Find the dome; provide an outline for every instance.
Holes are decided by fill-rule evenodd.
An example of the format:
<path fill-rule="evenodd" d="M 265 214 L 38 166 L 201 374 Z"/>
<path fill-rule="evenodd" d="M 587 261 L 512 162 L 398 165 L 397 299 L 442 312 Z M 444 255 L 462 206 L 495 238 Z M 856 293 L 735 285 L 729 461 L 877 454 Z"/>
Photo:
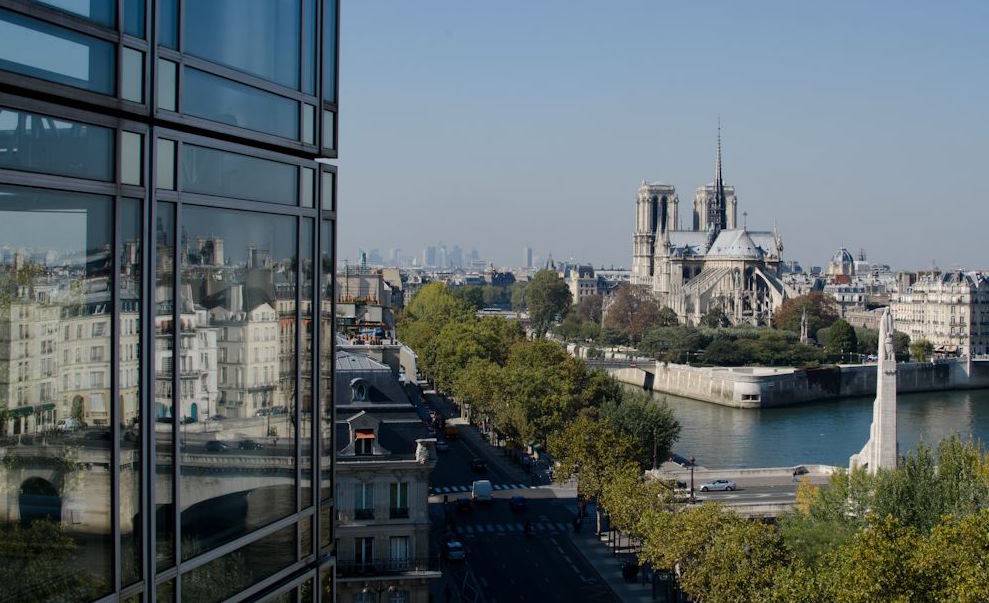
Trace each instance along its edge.
<path fill-rule="evenodd" d="M 836 251 L 832 259 L 832 263 L 838 264 L 847 263 L 854 263 L 854 259 L 850 252 L 845 248 L 843 247 Z"/>

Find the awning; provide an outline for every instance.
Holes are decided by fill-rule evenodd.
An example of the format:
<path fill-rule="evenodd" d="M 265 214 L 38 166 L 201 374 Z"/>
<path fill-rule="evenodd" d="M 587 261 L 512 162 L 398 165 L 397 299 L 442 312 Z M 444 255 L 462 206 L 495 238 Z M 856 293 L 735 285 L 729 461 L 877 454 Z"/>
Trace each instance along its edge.
<path fill-rule="evenodd" d="M 34 411 L 34 407 L 29 405 L 27 406 L 22 406 L 16 407 L 10 410 L 10 416 L 15 418 L 20 417 L 30 416 Z"/>
<path fill-rule="evenodd" d="M 355 437 L 356 440 L 369 439 L 373 440 L 375 438 L 373 430 L 357 430 Z"/>

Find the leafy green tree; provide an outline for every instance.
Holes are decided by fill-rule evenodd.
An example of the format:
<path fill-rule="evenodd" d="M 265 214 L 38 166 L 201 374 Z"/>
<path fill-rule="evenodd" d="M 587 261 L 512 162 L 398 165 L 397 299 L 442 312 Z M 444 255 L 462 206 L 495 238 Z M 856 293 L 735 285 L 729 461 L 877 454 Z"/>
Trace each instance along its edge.
<path fill-rule="evenodd" d="M 727 327 L 731 326 L 731 321 L 729 317 L 723 309 L 719 307 L 712 307 L 701 317 L 700 322 L 702 326 L 715 329 Z"/>
<path fill-rule="evenodd" d="M 624 390 L 621 399 L 606 401 L 601 408 L 601 415 L 611 422 L 617 429 L 631 438 L 635 445 L 635 458 L 641 469 L 655 468 L 668 458 L 679 435 L 681 428 L 672 411 L 665 403 L 657 403 L 644 393 Z"/>
<path fill-rule="evenodd" d="M 703 350 L 711 341 L 711 337 L 694 327 L 682 325 L 656 327 L 649 329 L 643 336 L 639 346 L 640 351 L 658 359 L 673 362 L 685 362 L 690 360 L 691 354 L 695 354 Z"/>
<path fill-rule="evenodd" d="M 679 319 L 675 311 L 671 308 L 667 306 L 663 306 L 660 310 L 655 324 L 659 327 L 668 327 L 677 326 L 679 323 Z"/>
<path fill-rule="evenodd" d="M 32 602 L 82 600 L 93 600 L 104 594 L 109 586 L 100 578 L 101 574 L 86 567 L 80 561 L 80 552 L 75 540 L 66 534 L 58 523 L 48 520 L 34 520 L 28 527 L 15 523 L 0 527 L 0 587 L 5 601 Z"/>
<path fill-rule="evenodd" d="M 839 314 L 836 302 L 833 297 L 818 292 L 814 292 L 804 295 L 786 299 L 780 306 L 773 315 L 772 324 L 774 328 L 790 331 L 796 333 L 800 332 L 802 317 L 806 309 L 809 333 L 816 334 L 820 329 L 828 327 L 839 318 Z"/>
<path fill-rule="evenodd" d="M 523 338 L 523 334 L 517 322 L 498 317 L 483 317 L 485 318 L 447 323 L 434 338 L 431 351 L 424 363 L 424 369 L 433 377 L 437 387 L 445 391 L 452 386 L 459 372 L 465 369 L 472 359 L 481 359 L 501 364 L 507 360 L 508 351 L 513 344 Z"/>
<path fill-rule="evenodd" d="M 512 308 L 517 311 L 526 309 L 526 305 L 525 292 L 528 282 L 516 281 L 511 287 L 510 299 Z"/>
<path fill-rule="evenodd" d="M 529 313 L 531 325 L 537 336 L 543 337 L 554 322 L 562 318 L 569 308 L 572 300 L 570 291 L 566 284 L 555 271 L 547 270 L 539 270 L 528 284 L 525 290 L 526 305 Z"/>
<path fill-rule="evenodd" d="M 579 492 L 586 496 L 596 499 L 600 498 L 606 485 L 614 475 L 629 463 L 634 454 L 634 444 L 630 438 L 619 431 L 609 422 L 594 419 L 585 414 L 580 414 L 561 430 L 551 434 L 548 444 L 549 451 L 559 464 L 557 474 L 564 478 L 577 478 Z"/>
<path fill-rule="evenodd" d="M 915 361 L 924 362 L 930 359 L 933 354 L 934 350 L 933 344 L 929 341 L 925 339 L 921 339 L 914 342 L 909 345 L 910 355 Z"/>
<path fill-rule="evenodd" d="M 920 582 L 926 586 L 931 601 L 955 601 L 963 603 L 989 602 L 989 580 L 987 576 L 986 561 L 989 557 L 989 509 L 982 509 L 968 516 L 948 516 L 935 526 L 930 535 L 917 547 L 912 556 L 916 571 L 921 575 Z"/>
<path fill-rule="evenodd" d="M 601 323 L 603 299 L 602 295 L 591 295 L 584 298 L 578 303 L 571 308 L 571 313 L 575 314 L 583 322 Z"/>
<path fill-rule="evenodd" d="M 452 287 L 449 290 L 454 297 L 463 301 L 474 309 L 479 310 L 485 306 L 483 291 L 480 286 L 464 285 L 466 286 Z"/>
<path fill-rule="evenodd" d="M 837 319 L 827 330 L 827 334 L 824 342 L 825 350 L 830 354 L 834 356 L 840 356 L 854 351 L 858 349 L 858 343 L 855 331 L 848 322 L 842 319 Z"/>

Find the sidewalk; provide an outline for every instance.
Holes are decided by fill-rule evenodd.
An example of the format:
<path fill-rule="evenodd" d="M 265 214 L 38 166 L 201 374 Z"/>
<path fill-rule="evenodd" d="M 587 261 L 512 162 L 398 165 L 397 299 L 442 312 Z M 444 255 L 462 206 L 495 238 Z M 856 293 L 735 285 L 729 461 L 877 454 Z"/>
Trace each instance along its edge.
<path fill-rule="evenodd" d="M 651 584 L 642 584 L 637 581 L 633 583 L 626 582 L 622 575 L 621 561 L 618 556 L 613 556 L 607 543 L 606 534 L 599 537 L 594 534 L 595 526 L 594 514 L 589 512 L 582 522 L 579 534 L 569 531 L 569 537 L 584 558 L 596 571 L 622 601 L 629 602 L 653 602 Z"/>

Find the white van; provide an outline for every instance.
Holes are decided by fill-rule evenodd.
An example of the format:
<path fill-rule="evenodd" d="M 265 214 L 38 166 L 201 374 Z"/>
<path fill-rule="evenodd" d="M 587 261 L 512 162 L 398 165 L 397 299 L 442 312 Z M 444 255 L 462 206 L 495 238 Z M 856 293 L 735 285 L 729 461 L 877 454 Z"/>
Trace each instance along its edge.
<path fill-rule="evenodd" d="M 471 492 L 471 499 L 476 502 L 483 503 L 488 503 L 492 501 L 492 494 L 493 488 L 491 482 L 488 480 L 477 480 L 473 482 Z"/>

